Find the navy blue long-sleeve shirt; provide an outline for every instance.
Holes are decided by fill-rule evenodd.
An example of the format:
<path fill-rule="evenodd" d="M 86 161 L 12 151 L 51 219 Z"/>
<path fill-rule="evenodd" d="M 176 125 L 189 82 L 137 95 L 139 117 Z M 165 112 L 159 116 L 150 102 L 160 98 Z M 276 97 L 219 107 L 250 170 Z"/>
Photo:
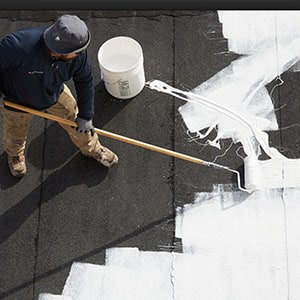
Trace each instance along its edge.
<path fill-rule="evenodd" d="M 73 78 L 75 86 L 79 111 L 78 117 L 88 120 L 92 119 L 94 115 L 94 85 L 91 64 L 86 51 L 82 52 L 74 59 L 70 61 L 52 60 L 50 53 L 44 42 L 43 35 L 45 28 L 30 28 L 21 30 L 9 35 L 0 41 L 0 90 L 5 96 L 8 101 L 23 105 L 40 110 L 44 110 L 56 103 L 63 89 L 63 83 Z"/>

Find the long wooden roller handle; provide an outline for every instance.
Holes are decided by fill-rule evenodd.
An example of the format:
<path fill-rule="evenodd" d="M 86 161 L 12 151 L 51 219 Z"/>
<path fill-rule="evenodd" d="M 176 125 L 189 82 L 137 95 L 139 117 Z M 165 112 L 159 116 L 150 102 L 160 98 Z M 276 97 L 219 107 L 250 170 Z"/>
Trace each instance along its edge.
<path fill-rule="evenodd" d="M 212 163 L 207 162 L 195 157 L 180 153 L 160 147 L 147 143 L 130 138 L 97 128 L 95 128 L 95 132 L 100 135 L 116 140 L 133 145 L 163 154 L 167 155 L 201 165 L 211 165 Z M 17 104 L 4 100 L 4 105 L 9 107 L 41 117 L 58 122 L 59 123 L 75 127 L 78 127 L 77 123 L 73 121 L 69 120 L 47 113 L 30 108 Z"/>

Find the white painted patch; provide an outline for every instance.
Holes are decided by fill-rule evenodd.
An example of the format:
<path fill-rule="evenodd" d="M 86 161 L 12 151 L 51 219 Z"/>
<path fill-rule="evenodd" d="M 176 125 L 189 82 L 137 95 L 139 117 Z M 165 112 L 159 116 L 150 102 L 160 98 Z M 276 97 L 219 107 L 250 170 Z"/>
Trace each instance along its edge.
<path fill-rule="evenodd" d="M 283 195 L 281 190 L 261 191 L 252 193 L 245 198 L 243 193 L 199 193 L 194 204 L 185 206 L 182 213 L 179 231 L 183 240 L 184 252 L 183 257 L 175 257 L 175 275 L 176 299 L 236 300 L 245 299 L 257 300 L 290 299 L 300 299 L 300 290 L 298 286 L 300 256 L 299 255 L 300 246 L 299 239 L 295 234 L 299 234 L 299 226 L 294 226 L 299 223 L 300 211 L 300 203 L 295 201 L 295 196 L 299 196 L 299 190 L 291 190 Z M 291 280 L 291 267 L 293 271 L 293 280 Z M 287 297 L 293 291 L 293 298 Z M 291 205 L 294 209 L 285 209 Z"/>
<path fill-rule="evenodd" d="M 288 299 L 295 300 L 300 299 L 300 287 L 299 283 L 300 277 L 300 228 L 299 224 L 300 216 L 300 207 L 299 203 L 300 195 L 300 188 L 296 189 L 285 189 L 282 196 L 283 200 L 286 217 L 286 234 L 287 252 L 288 270 L 289 290 L 290 298 Z"/>
<path fill-rule="evenodd" d="M 77 262 L 73 264 L 71 270 L 63 290 L 62 295 L 70 297 L 75 300 L 84 300 L 101 299 L 103 291 L 102 287 L 102 283 L 105 277 L 106 267 L 98 265 Z"/>
<path fill-rule="evenodd" d="M 270 190 L 258 191 L 248 194 L 241 192 L 220 192 L 220 188 L 212 193 L 197 193 L 195 202 L 178 210 L 176 221 L 176 236 L 182 239 L 183 253 L 141 251 L 136 248 L 113 248 L 107 250 L 105 266 L 75 263 L 72 267 L 63 292 L 74 300 L 117 300 L 149 300 L 196 300 L 200 299 L 211 300 L 239 300 L 243 299 L 260 300 L 296 300 L 300 299 L 300 289 L 299 285 L 300 269 L 300 189 Z M 41 300 L 53 300 L 47 298 Z"/>
<path fill-rule="evenodd" d="M 113 300 L 119 299 L 126 300 L 173 300 L 174 288 L 171 280 L 173 264 L 173 255 L 167 252 L 150 252 L 140 251 L 136 248 L 113 248 L 106 251 L 106 265 L 104 266 L 81 263 L 75 263 L 73 264 L 65 286 L 63 290 L 63 295 L 72 297 L 75 300 L 100 300 L 98 299 Z"/>
<path fill-rule="evenodd" d="M 137 299 L 151 299 L 172 300 L 172 286 L 170 281 L 170 277 L 172 262 L 171 256 L 165 252 L 148 252 L 140 251 L 136 248 L 114 248 L 106 250 L 106 261 L 107 271 L 105 275 L 104 286 L 106 287 L 102 295 L 103 299 L 107 299 L 111 300 L 116 299 L 128 300 Z"/>
<path fill-rule="evenodd" d="M 166 252 L 152 252 L 140 251 L 136 248 L 114 248 L 106 251 L 106 264 L 112 272 L 109 278 L 112 279 L 107 281 L 107 286 L 114 282 L 113 286 L 107 289 L 110 295 L 104 299 L 122 299 L 126 300 L 137 299 L 150 300 L 155 299 L 168 300 L 173 300 L 173 287 L 171 282 L 172 264 L 172 255 Z M 115 283 L 116 274 L 119 274 L 119 280 L 117 286 Z"/>
<path fill-rule="evenodd" d="M 223 36 L 228 39 L 228 46 L 230 51 L 240 54 L 251 54 L 258 53 L 263 49 L 274 47 L 278 44 L 290 43 L 293 40 L 300 38 L 300 26 L 299 11 L 291 11 L 287 10 L 281 11 L 268 10 L 260 11 L 249 11 L 245 10 L 239 11 L 231 11 L 229 10 L 225 11 L 219 10 L 218 13 L 219 19 L 222 25 Z"/>

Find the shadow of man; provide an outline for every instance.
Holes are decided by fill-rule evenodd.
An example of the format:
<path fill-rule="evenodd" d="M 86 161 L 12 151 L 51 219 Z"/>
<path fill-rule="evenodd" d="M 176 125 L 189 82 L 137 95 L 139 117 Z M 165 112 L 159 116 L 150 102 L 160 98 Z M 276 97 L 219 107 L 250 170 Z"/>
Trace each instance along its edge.
<path fill-rule="evenodd" d="M 105 178 L 108 172 L 107 168 L 99 164 L 95 161 L 91 161 L 87 158 L 82 158 L 81 153 L 75 153 L 71 159 L 61 168 L 55 171 L 46 178 L 41 181 L 33 190 L 20 201 L 10 208 L 0 216 L 0 245 L 4 242 L 19 229 L 26 220 L 33 214 L 35 210 L 41 207 L 45 203 L 49 201 L 57 195 L 64 192 L 68 188 L 77 185 L 85 185 L 89 187 L 92 187 L 101 183 Z M 1 173 L 0 178 L 0 183 L 3 187 L 3 181 L 7 183 L 7 178 L 4 178 L 5 174 Z M 9 180 L 10 184 L 13 184 L 15 179 Z M 84 169 L 84 172 L 79 171 Z M 3 159 L 1 154 L 1 161 Z"/>
<path fill-rule="evenodd" d="M 95 161 L 95 160 L 83 157 L 80 152 L 71 142 L 67 135 L 59 125 L 53 122 L 45 121 L 49 124 L 39 136 L 33 140 L 28 142 L 27 158 L 28 162 L 41 169 L 41 182 L 27 195 L 23 199 L 3 213 L 0 217 L 0 245 L 8 239 L 13 233 L 17 231 L 36 209 L 70 187 L 83 184 L 90 187 L 100 184 L 106 177 L 108 169 Z M 95 108 L 96 114 L 94 119 L 94 123 L 103 126 L 126 106 L 131 100 L 121 101 L 112 98 L 105 89 L 104 85 L 101 81 L 95 88 Z M 4 166 L 0 173 L 0 186 L 1 190 L 10 189 L 21 180 L 11 176 L 7 163 L 7 158 L 5 153 L 0 154 L 0 165 Z M 41 150 L 43 147 L 42 160 L 36 156 L 37 151 Z M 47 170 L 54 170 L 48 177 L 46 174 Z"/>

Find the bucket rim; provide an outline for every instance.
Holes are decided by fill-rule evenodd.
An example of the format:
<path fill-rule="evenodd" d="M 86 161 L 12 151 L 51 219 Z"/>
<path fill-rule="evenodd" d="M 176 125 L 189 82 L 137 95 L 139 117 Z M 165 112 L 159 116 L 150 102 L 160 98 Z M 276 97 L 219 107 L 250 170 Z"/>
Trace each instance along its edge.
<path fill-rule="evenodd" d="M 142 50 L 141 44 L 136 40 L 133 38 L 129 36 L 122 35 L 120 36 L 115 36 L 108 39 L 106 41 L 101 44 L 103 45 L 101 45 L 99 50 L 104 47 L 104 46 L 110 42 L 114 41 L 112 40 L 121 39 L 125 39 L 129 40 L 133 42 Z"/>
<path fill-rule="evenodd" d="M 143 66 L 144 59 L 143 54 L 143 50 L 139 42 L 133 38 L 129 36 L 125 36 L 121 35 L 123 36 L 116 36 L 109 39 L 104 42 L 100 47 L 98 51 L 98 55 L 97 56 L 100 67 L 104 69 L 105 71 L 115 73 L 120 74 L 132 71 L 133 70 L 139 66 L 141 63 Z M 113 40 L 117 40 L 115 39 L 126 39 L 131 41 L 138 47 L 139 53 L 139 58 L 138 58 L 136 63 L 130 68 L 127 69 L 123 71 L 117 71 L 109 68 L 103 64 L 103 60 L 101 59 L 102 57 L 105 46 Z"/>

